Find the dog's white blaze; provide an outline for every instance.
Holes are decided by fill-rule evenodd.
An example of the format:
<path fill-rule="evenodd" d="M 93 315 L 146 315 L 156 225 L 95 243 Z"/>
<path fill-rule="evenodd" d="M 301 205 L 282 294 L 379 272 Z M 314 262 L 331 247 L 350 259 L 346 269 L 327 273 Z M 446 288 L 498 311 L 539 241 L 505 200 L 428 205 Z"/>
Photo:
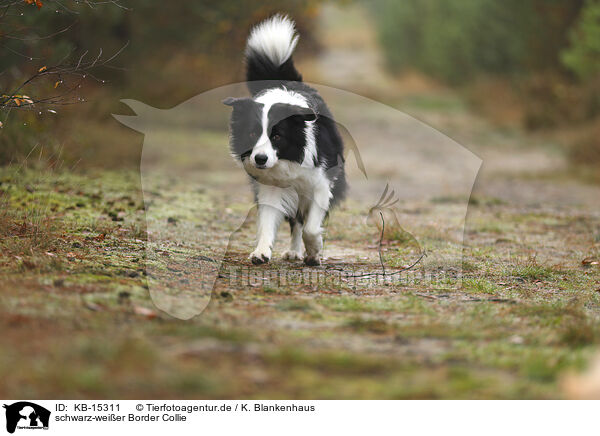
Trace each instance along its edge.
<path fill-rule="evenodd" d="M 251 33 L 248 39 L 246 51 L 252 50 L 265 55 L 274 62 L 280 65 L 290 58 L 295 48 L 299 38 L 295 33 L 295 24 L 288 17 L 277 14 L 271 18 L 261 23 L 252 29 Z"/>
<path fill-rule="evenodd" d="M 305 167 L 311 168 L 315 166 L 315 161 L 317 160 L 316 137 L 316 121 L 305 121 L 306 126 L 304 130 L 306 141 L 304 152 L 304 156 L 302 166 Z"/>
<path fill-rule="evenodd" d="M 273 148 L 267 133 L 267 130 L 263 120 L 263 131 L 257 143 L 253 148 L 250 158 L 252 162 L 255 162 L 255 157 L 259 154 L 263 154 L 267 156 L 267 161 L 265 164 L 265 168 L 272 168 L 277 161 L 277 157 L 275 149 Z"/>
<path fill-rule="evenodd" d="M 253 163 L 257 154 L 264 154 L 268 158 L 264 168 L 272 168 L 278 161 L 276 152 L 268 136 L 268 114 L 271 107 L 277 103 L 284 103 L 299 106 L 305 108 L 309 108 L 306 98 L 300 94 L 282 87 L 283 88 L 273 88 L 266 91 L 255 99 L 256 102 L 263 104 L 263 109 L 261 121 L 262 125 L 262 134 L 253 148 L 250 158 Z M 312 137 L 314 154 L 316 157 L 316 146 L 314 142 L 314 133 Z M 305 160 L 307 154 L 305 150 Z"/>

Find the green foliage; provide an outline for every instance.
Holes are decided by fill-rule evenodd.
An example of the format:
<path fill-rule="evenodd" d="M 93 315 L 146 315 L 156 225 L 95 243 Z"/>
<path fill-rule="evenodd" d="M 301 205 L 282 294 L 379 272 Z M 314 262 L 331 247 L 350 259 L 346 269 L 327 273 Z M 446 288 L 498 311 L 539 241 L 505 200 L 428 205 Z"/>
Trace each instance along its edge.
<path fill-rule="evenodd" d="M 583 79 L 589 78 L 600 73 L 600 1 L 596 0 L 588 0 L 582 10 L 581 15 L 574 28 L 570 33 L 570 40 L 571 44 L 570 48 L 564 51 L 561 58 L 566 67 Z"/>
<path fill-rule="evenodd" d="M 493 0 L 465 0 L 458 2 L 450 2 L 442 0 L 377 0 L 369 3 L 378 23 L 379 37 L 385 51 L 390 68 L 396 71 L 408 68 L 415 68 L 452 83 L 464 83 L 480 73 L 508 74 L 555 68 L 559 63 L 559 52 L 566 44 L 568 30 L 581 6 L 581 1 L 566 2 L 555 0 L 546 1 L 536 0 L 509 0 L 501 2 Z"/>
<path fill-rule="evenodd" d="M 0 65 L 11 67 L 9 73 L 0 77 L 0 90 L 10 89 L 12 84 L 20 82 L 44 65 L 51 65 L 71 54 L 70 60 L 75 61 L 86 51 L 88 60 L 95 58 L 101 50 L 105 59 L 127 45 L 126 49 L 112 63 L 114 68 L 102 68 L 94 74 L 100 78 L 125 87 L 135 92 L 152 90 L 152 96 L 188 96 L 194 92 L 241 77 L 241 54 L 248 31 L 253 24 L 276 12 L 287 13 L 295 19 L 301 32 L 305 29 L 309 20 L 322 0 L 278 2 L 274 0 L 253 0 L 240 7 L 239 2 L 232 0 L 213 2 L 206 0 L 169 2 L 168 7 L 161 0 L 146 0 L 142 2 L 124 0 L 120 2 L 125 9 L 105 1 L 92 8 L 81 2 L 67 0 L 61 9 L 49 2 L 40 8 L 22 6 L 22 14 L 12 14 L 2 19 L 2 26 L 13 30 L 0 37 L 7 49 L 0 52 Z M 185 92 L 180 89 L 185 85 L 189 86 Z"/>
<path fill-rule="evenodd" d="M 64 0 L 60 4 L 46 0 L 40 8 L 24 2 L 13 6 L 10 14 L 4 14 L 6 6 L 0 4 L 0 44 L 4 49 L 0 51 L 0 94 L 12 95 L 19 86 L 43 68 L 59 64 L 76 64 L 83 54 L 83 61 L 90 62 L 102 53 L 101 59 L 107 59 L 122 50 L 108 65 L 94 68 L 83 81 L 80 76 L 43 78 L 28 84 L 18 92 L 31 96 L 35 100 L 64 93 L 89 100 L 89 104 L 49 106 L 37 103 L 31 110 L 21 108 L 2 111 L 3 128 L 0 132 L 0 164 L 19 161 L 37 144 L 47 149 L 50 145 L 48 139 L 58 135 L 64 143 L 65 158 L 72 156 L 68 163 L 80 161 L 106 161 L 105 156 L 115 154 L 106 149 L 125 149 L 120 139 L 123 129 L 112 120 L 110 114 L 124 110 L 119 105 L 120 98 L 134 98 L 161 107 L 171 107 L 200 92 L 244 79 L 242 55 L 249 29 L 259 21 L 277 12 L 286 13 L 293 17 L 303 37 L 302 49 L 311 49 L 309 26 L 322 0 L 291 0 L 283 3 L 272 0 L 250 0 L 242 6 L 236 0 L 223 0 L 219 2 L 174 0 L 167 3 L 161 0 L 120 0 L 121 7 L 109 2 L 99 2 L 93 7 L 78 0 Z M 112 147 L 106 147 L 106 135 L 120 142 Z M 58 115 L 47 115 L 47 107 L 54 107 Z M 129 162 L 136 162 L 139 157 L 131 152 Z M 72 143 L 81 138 L 80 144 Z"/>

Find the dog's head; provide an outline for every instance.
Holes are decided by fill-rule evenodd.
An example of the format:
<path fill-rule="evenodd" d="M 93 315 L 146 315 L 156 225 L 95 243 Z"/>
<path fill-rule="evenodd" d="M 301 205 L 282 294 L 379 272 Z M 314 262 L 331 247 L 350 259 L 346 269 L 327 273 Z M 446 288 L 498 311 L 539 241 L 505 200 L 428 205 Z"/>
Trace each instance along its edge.
<path fill-rule="evenodd" d="M 232 154 L 246 166 L 250 166 L 257 169 L 266 169 L 271 168 L 277 164 L 279 160 L 286 160 L 302 164 L 307 161 L 311 166 L 316 164 L 315 133 L 315 124 L 316 116 L 303 97 L 298 94 L 279 88 L 268 90 L 256 98 L 237 98 L 229 97 L 222 102 L 233 108 L 230 125 L 231 141 L 230 145 Z"/>

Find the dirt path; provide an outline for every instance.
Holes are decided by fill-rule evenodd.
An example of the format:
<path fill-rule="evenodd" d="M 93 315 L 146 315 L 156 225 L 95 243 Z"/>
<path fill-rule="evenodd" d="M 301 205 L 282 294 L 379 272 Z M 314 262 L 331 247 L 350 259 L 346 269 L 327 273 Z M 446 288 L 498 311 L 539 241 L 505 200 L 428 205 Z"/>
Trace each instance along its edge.
<path fill-rule="evenodd" d="M 184 124 L 154 130 L 143 165 L 150 173 L 102 171 L 80 174 L 1 169 L 0 177 L 2 196 L 12 214 L 0 241 L 0 325 L 3 329 L 0 359 L 0 395 L 5 397 L 140 398 L 554 398 L 566 396 L 561 382 L 567 372 L 581 369 L 596 351 L 600 333 L 600 232 L 600 217 L 596 208 L 599 189 L 564 177 L 564 161 L 559 151 L 521 133 L 497 130 L 473 114 L 456 95 L 417 76 L 395 80 L 384 73 L 370 27 L 357 7 L 343 13 L 327 6 L 321 28 L 324 50 L 318 59 L 299 63 L 306 80 L 352 91 L 388 103 L 436 128 L 431 129 L 365 100 L 356 107 L 340 105 L 338 113 L 361 149 L 370 178 L 354 185 L 357 194 L 333 215 L 327 230 L 328 263 L 307 273 L 319 275 L 328 269 L 372 268 L 378 265 L 378 228 L 369 221 L 369 208 L 376 203 L 387 180 L 401 174 L 395 187 L 399 201 L 399 224 L 442 253 L 455 249 L 452 217 L 464 213 L 467 199 L 454 195 L 433 195 L 442 183 L 436 155 L 424 162 L 409 147 L 454 146 L 438 129 L 484 159 L 468 210 L 462 282 L 450 273 L 436 285 L 418 280 L 389 283 L 343 277 L 335 281 L 277 282 L 268 273 L 307 272 L 275 258 L 269 267 L 252 267 L 246 258 L 254 236 L 254 217 L 229 239 L 249 210 L 250 191 L 240 189 L 245 178 L 227 155 L 225 130 L 188 128 Z M 196 284 L 186 269 L 201 266 L 225 244 L 229 255 L 205 312 L 186 322 L 158 310 L 149 296 L 162 274 L 188 291 Z M 414 255 L 412 241 L 399 231 L 385 239 L 382 253 L 390 268 L 400 268 Z M 388 162 L 396 143 L 403 145 L 405 160 Z M 32 228 L 40 238 L 12 237 L 14 232 Z M 461 187 L 464 176 L 455 170 L 447 179 Z M 351 177 L 361 176 L 354 157 L 349 157 Z M 282 252 L 287 231 L 282 229 L 275 253 Z M 168 150 L 171 161 L 159 160 L 161 150 Z M 418 185 L 426 169 L 430 185 Z M 148 239 L 155 250 L 148 256 Z"/>

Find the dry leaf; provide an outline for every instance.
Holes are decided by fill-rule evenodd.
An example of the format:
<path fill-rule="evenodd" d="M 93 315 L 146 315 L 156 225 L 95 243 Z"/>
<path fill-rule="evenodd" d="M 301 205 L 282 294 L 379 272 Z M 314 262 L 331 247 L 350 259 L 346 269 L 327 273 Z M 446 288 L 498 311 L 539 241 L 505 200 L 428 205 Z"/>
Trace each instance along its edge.
<path fill-rule="evenodd" d="M 150 309 L 140 306 L 134 306 L 133 309 L 134 314 L 142 316 L 148 319 L 153 319 L 157 317 L 157 313 L 154 311 Z"/>
<path fill-rule="evenodd" d="M 23 266 L 24 266 L 29 269 L 33 269 L 37 266 L 36 265 L 34 262 L 27 259 L 23 259 L 22 262 Z"/>
<path fill-rule="evenodd" d="M 98 304 L 91 302 L 86 302 L 85 305 L 86 308 L 92 311 L 100 311 L 104 310 L 104 307 Z"/>
<path fill-rule="evenodd" d="M 587 266 L 595 265 L 599 265 L 600 263 L 600 262 L 598 259 L 590 257 L 587 257 L 582 260 L 582 265 Z"/>

